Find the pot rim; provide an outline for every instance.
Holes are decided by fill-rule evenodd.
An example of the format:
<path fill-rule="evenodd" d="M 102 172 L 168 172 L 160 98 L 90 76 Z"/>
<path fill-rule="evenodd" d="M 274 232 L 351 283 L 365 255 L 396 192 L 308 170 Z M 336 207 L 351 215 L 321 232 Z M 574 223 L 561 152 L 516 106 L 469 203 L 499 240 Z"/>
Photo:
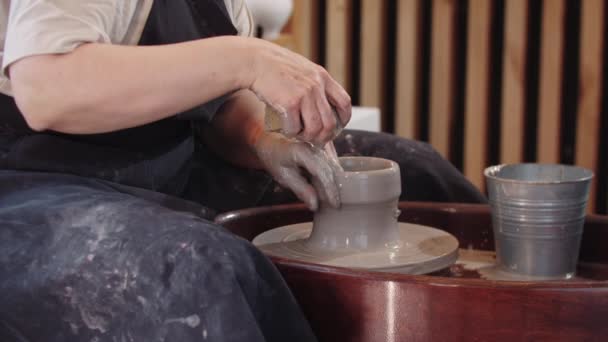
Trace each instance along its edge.
<path fill-rule="evenodd" d="M 512 164 L 500 164 L 487 167 L 484 171 L 484 175 L 487 180 L 491 180 L 503 183 L 537 185 L 546 185 L 565 184 L 578 183 L 591 180 L 594 176 L 594 173 L 590 170 L 580 166 L 563 164 L 530 163 L 514 163 Z M 502 177 L 497 175 L 502 169 L 509 167 L 524 167 L 527 166 L 550 167 L 562 167 L 567 169 L 579 171 L 584 175 L 580 177 L 563 180 L 529 180 L 517 179 Z"/>
<path fill-rule="evenodd" d="M 349 156 L 345 157 L 340 157 L 339 160 L 341 165 L 344 169 L 344 174 L 345 178 L 356 177 L 378 177 L 390 174 L 399 173 L 399 165 L 394 161 L 388 159 L 375 157 L 355 156 Z M 375 165 L 369 165 L 370 169 L 350 171 L 348 169 L 343 162 L 347 162 L 350 161 L 368 161 L 369 164 L 376 163 Z M 382 167 L 373 167 L 376 165 L 382 165 Z"/>

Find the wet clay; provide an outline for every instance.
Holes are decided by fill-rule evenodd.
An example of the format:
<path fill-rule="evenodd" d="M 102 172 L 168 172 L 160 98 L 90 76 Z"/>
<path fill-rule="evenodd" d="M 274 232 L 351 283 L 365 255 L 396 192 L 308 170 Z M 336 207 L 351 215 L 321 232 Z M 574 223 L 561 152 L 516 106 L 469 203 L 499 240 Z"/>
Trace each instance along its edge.
<path fill-rule="evenodd" d="M 311 222 L 280 227 L 259 235 L 252 242 L 265 253 L 269 255 L 293 260 L 338 267 L 355 268 L 377 271 L 412 274 L 425 274 L 437 271 L 448 267 L 454 263 L 458 256 L 458 243 L 454 237 L 441 230 L 419 225 L 407 223 L 399 223 L 399 239 L 390 243 L 385 247 L 373 249 L 338 248 L 332 249 L 315 247 L 309 244 L 307 239 L 313 229 Z"/>
<path fill-rule="evenodd" d="M 339 159 L 344 172 L 336 173 L 342 203 L 340 209 L 335 209 L 328 204 L 321 202 L 320 208 L 315 214 L 312 222 L 280 227 L 266 232 L 256 237 L 252 242 L 268 255 L 311 263 L 350 268 L 364 268 L 369 270 L 415 274 L 423 274 L 433 272 L 448 267 L 456 261 L 458 253 L 458 241 L 449 233 L 429 227 L 411 224 L 398 223 L 399 212 L 397 203 L 401 193 L 400 171 L 398 164 L 390 160 L 368 157 L 344 157 Z"/>
<path fill-rule="evenodd" d="M 359 250 L 383 248 L 399 240 L 399 232 L 397 219 L 399 215 L 398 200 L 401 193 L 400 169 L 397 163 L 385 159 L 366 157 L 347 157 L 339 159 L 344 172 L 337 172 L 336 179 L 339 186 L 341 205 L 340 209 L 334 209 L 326 203 L 321 202 L 321 206 L 314 216 L 313 231 L 307 242 L 311 248 L 342 249 L 348 249 L 353 248 Z"/>

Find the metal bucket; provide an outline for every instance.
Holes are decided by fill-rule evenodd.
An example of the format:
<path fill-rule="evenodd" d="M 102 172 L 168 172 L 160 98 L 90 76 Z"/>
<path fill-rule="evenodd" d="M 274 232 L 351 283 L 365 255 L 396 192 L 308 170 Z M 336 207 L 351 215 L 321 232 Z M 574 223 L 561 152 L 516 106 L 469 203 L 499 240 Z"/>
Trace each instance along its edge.
<path fill-rule="evenodd" d="M 490 202 L 492 209 L 492 218 L 498 266 L 505 271 L 523 275 L 550 279 L 557 278 L 570 278 L 575 274 L 591 180 L 594 174 L 586 169 L 574 166 L 547 164 L 513 164 L 493 166 L 486 169 L 484 173 L 486 177 Z"/>

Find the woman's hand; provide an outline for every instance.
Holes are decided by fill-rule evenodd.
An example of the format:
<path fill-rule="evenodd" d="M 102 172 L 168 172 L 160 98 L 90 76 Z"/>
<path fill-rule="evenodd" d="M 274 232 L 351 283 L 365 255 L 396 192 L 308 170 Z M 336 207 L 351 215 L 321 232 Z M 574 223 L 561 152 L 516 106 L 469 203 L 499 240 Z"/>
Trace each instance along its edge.
<path fill-rule="evenodd" d="M 340 169 L 320 148 L 314 147 L 307 143 L 289 139 L 278 133 L 265 132 L 263 124 L 264 120 L 264 105 L 250 90 L 243 90 L 233 94 L 229 100 L 222 106 L 210 125 L 206 125 L 203 137 L 206 145 L 220 157 L 237 166 L 265 170 L 281 185 L 291 190 L 313 211 L 317 209 L 320 200 L 334 207 L 340 206 L 339 190 L 335 180 L 335 175 Z"/>
<path fill-rule="evenodd" d="M 260 99 L 280 113 L 282 120 L 283 133 L 289 137 L 297 137 L 301 140 L 310 142 L 317 146 L 322 146 L 333 138 L 337 126 L 344 127 L 351 118 L 351 99 L 344 89 L 333 79 L 325 69 L 301 56 L 277 45 L 258 39 L 249 39 L 252 46 L 253 58 L 250 88 Z M 334 115 L 333 106 L 338 115 Z"/>
<path fill-rule="evenodd" d="M 338 209 L 340 205 L 339 189 L 335 179 L 336 168 L 322 150 L 313 147 L 309 144 L 288 139 L 277 133 L 264 132 L 259 135 L 253 148 L 265 170 L 270 173 L 279 184 L 290 189 L 313 211 L 317 210 L 320 200 Z M 311 182 L 308 181 L 302 171 L 304 170 L 311 176 Z"/>

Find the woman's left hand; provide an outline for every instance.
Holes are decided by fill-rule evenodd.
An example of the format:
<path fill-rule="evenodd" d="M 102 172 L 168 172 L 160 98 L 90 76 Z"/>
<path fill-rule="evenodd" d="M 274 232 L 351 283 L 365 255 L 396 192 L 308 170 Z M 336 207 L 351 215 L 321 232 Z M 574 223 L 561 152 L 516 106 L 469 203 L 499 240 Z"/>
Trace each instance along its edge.
<path fill-rule="evenodd" d="M 288 139 L 277 133 L 262 132 L 253 147 L 262 165 L 273 177 L 278 183 L 290 189 L 313 211 L 317 210 L 319 206 L 319 201 L 325 202 L 335 208 L 340 206 L 339 190 L 335 175 L 337 168 L 328 157 L 323 150 L 315 147 L 308 143 Z M 302 172 L 304 169 L 312 178 L 310 184 Z"/>

